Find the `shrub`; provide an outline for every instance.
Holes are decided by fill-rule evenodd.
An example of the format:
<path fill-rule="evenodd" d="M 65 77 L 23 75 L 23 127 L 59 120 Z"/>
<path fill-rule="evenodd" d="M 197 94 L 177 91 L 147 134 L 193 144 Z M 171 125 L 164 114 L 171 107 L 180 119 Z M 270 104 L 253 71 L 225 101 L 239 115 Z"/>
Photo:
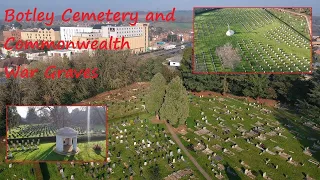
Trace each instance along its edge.
<path fill-rule="evenodd" d="M 96 151 L 101 151 L 102 149 L 103 148 L 99 145 L 98 144 L 94 145 L 93 149 Z"/>

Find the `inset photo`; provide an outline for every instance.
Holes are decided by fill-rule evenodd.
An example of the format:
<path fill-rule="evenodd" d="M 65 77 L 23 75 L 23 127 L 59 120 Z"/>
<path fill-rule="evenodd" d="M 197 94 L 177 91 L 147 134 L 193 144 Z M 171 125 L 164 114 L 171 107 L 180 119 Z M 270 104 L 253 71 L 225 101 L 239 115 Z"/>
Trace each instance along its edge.
<path fill-rule="evenodd" d="M 7 106 L 7 161 L 21 162 L 34 161 L 105 161 L 107 156 L 107 143 L 106 139 L 107 129 L 107 106 Z"/>
<path fill-rule="evenodd" d="M 195 7 L 193 11 L 194 15 L 193 25 L 194 37 L 193 68 L 193 73 L 214 74 L 308 74 L 312 73 L 312 46 L 311 42 L 312 22 L 312 8 L 308 7 L 280 8 L 251 8 L 237 7 L 233 8 Z"/>

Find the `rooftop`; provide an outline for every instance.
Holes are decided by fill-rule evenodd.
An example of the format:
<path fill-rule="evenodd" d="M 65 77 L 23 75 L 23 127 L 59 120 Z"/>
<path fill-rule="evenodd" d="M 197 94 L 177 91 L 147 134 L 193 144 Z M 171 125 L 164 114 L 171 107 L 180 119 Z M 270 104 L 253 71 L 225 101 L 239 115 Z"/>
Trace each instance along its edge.
<path fill-rule="evenodd" d="M 51 29 L 55 31 L 60 31 L 60 27 L 56 27 L 50 28 L 52 27 L 49 27 L 45 28 L 33 28 L 23 29 L 24 32 L 37 32 L 39 29 L 44 30 L 46 29 L 49 30 Z"/>
<path fill-rule="evenodd" d="M 7 80 L 6 77 L 0 77 L 0 84 L 5 84 Z"/>
<path fill-rule="evenodd" d="M 4 60 L 0 60 L 0 68 L 8 67 L 12 65 L 16 65 L 21 66 L 19 65 L 27 64 L 29 63 L 27 59 L 18 57 L 12 57 Z"/>
<path fill-rule="evenodd" d="M 71 51 L 67 49 L 64 49 L 60 50 L 54 50 L 48 51 L 53 53 L 56 52 L 67 52 Z"/>
<path fill-rule="evenodd" d="M 117 24 L 95 24 L 93 27 L 93 29 L 100 29 L 104 26 L 117 26 Z"/>
<path fill-rule="evenodd" d="M 78 132 L 73 129 L 69 127 L 62 127 L 64 128 L 59 128 L 61 129 L 57 130 L 56 135 L 65 136 L 77 136 Z"/>
<path fill-rule="evenodd" d="M 166 59 L 167 61 L 176 62 L 180 62 L 182 59 L 182 55 L 177 55 Z"/>
<path fill-rule="evenodd" d="M 60 31 L 60 27 L 55 27 L 51 28 L 40 28 L 38 29 L 45 30 L 45 29 L 50 30 L 51 29 L 55 31 Z"/>

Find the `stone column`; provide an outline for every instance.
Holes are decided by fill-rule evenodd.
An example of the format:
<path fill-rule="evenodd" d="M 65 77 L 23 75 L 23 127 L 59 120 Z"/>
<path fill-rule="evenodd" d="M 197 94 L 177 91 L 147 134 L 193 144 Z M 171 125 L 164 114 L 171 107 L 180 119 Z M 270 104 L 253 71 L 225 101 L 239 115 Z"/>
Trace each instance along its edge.
<path fill-rule="evenodd" d="M 58 140 L 59 136 L 56 136 L 56 150 L 59 151 L 59 144 Z"/>
<path fill-rule="evenodd" d="M 56 147 L 57 151 L 58 151 L 62 152 L 63 150 L 63 138 L 60 136 L 56 136 Z"/>
<path fill-rule="evenodd" d="M 77 149 L 77 137 L 73 137 L 73 151 L 76 151 Z"/>
<path fill-rule="evenodd" d="M 72 138 L 68 138 L 68 145 L 72 145 Z"/>

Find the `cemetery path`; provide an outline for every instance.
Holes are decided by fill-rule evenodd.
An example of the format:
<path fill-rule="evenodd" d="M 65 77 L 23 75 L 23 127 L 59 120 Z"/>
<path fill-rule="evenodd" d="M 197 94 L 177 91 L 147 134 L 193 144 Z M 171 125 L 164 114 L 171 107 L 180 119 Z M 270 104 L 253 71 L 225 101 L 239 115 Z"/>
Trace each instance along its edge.
<path fill-rule="evenodd" d="M 42 172 L 40 167 L 40 163 L 35 163 L 34 165 L 34 169 L 35 175 L 37 180 L 43 180 L 43 177 L 41 172 Z"/>
<path fill-rule="evenodd" d="M 190 154 L 186 148 L 182 143 L 177 135 L 176 135 L 172 126 L 166 122 L 165 123 L 165 124 L 168 130 L 172 136 L 172 137 L 177 144 L 186 155 L 196 167 L 200 172 L 207 180 L 211 180 L 211 179 L 210 175 L 206 173 L 206 172 L 198 163 L 194 157 Z"/>

